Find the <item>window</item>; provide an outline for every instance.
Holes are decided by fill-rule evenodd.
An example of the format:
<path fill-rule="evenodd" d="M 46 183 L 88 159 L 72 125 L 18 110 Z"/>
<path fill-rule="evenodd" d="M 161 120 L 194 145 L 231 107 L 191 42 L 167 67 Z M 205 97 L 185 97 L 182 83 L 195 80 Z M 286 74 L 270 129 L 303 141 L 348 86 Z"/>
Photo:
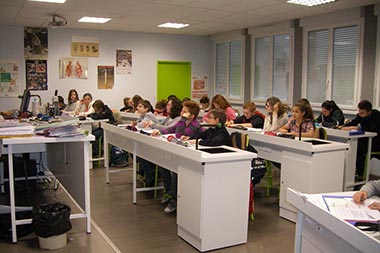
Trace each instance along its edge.
<path fill-rule="evenodd" d="M 290 70 L 290 34 L 282 34 L 280 35 L 267 36 L 255 38 L 254 45 L 254 69 L 252 72 L 254 76 L 251 80 L 254 80 L 253 85 L 253 99 L 263 101 L 269 97 L 276 96 L 285 102 L 290 100 L 289 94 L 290 80 L 289 76 Z"/>
<path fill-rule="evenodd" d="M 216 43 L 216 54 L 215 75 L 215 93 L 218 93 L 224 96 L 228 99 L 243 100 L 242 89 L 243 86 L 242 81 L 242 43 L 238 40 L 234 41 Z"/>
<path fill-rule="evenodd" d="M 325 100 L 333 100 L 338 104 L 348 107 L 355 106 L 357 102 L 355 98 L 358 84 L 356 71 L 357 67 L 359 35 L 359 30 L 357 25 L 345 27 L 337 27 L 315 31 L 309 31 L 307 34 L 307 55 L 306 88 L 306 96 L 311 102 L 319 105 Z"/>

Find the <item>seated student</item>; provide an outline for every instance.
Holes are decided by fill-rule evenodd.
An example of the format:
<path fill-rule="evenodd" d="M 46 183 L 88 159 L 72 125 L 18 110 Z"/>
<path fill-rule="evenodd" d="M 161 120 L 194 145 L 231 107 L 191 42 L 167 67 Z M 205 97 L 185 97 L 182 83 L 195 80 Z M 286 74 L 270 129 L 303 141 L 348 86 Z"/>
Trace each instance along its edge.
<path fill-rule="evenodd" d="M 136 111 L 140 116 L 140 118 L 136 121 L 132 122 L 132 126 L 136 126 L 139 128 L 145 128 L 151 121 L 155 123 L 159 123 L 157 119 L 151 111 L 151 105 L 149 101 L 147 100 L 140 100 L 137 105 L 137 109 Z M 154 183 L 155 166 L 156 165 L 142 158 L 138 157 L 139 167 L 140 165 L 139 173 L 145 177 L 145 186 L 148 187 L 152 187 Z"/>
<path fill-rule="evenodd" d="M 372 196 L 376 196 L 380 197 L 380 180 L 373 180 L 368 182 L 363 186 L 362 186 L 360 190 L 354 194 L 352 198 L 355 203 L 360 203 L 368 198 Z M 380 211 L 380 202 L 374 202 L 368 206 L 371 209 Z"/>
<path fill-rule="evenodd" d="M 151 112 L 152 108 L 152 107 L 149 101 L 147 100 L 140 100 L 138 103 L 136 112 L 140 115 L 140 118 L 136 121 L 132 122 L 132 125 L 142 128 L 146 127 L 147 124 L 151 121 L 154 123 L 158 123 L 158 121 L 154 114 Z"/>
<path fill-rule="evenodd" d="M 135 111 L 137 110 L 137 106 L 139 101 L 144 99 L 139 95 L 137 94 L 132 97 L 133 104 Z"/>
<path fill-rule="evenodd" d="M 58 96 L 58 104 L 60 112 L 62 113 L 62 110 L 64 110 L 66 106 L 66 104 L 64 102 L 64 98 L 62 96 Z"/>
<path fill-rule="evenodd" d="M 115 122 L 112 111 L 108 106 L 104 104 L 102 100 L 96 100 L 93 104 L 94 113 L 87 115 L 90 117 L 95 120 L 102 119 L 108 119 L 110 124 L 114 124 Z M 95 142 L 92 142 L 93 152 L 93 156 L 98 156 L 100 151 L 98 148 L 99 139 L 104 135 L 103 130 L 100 126 L 92 131 L 92 133 L 95 137 Z"/>
<path fill-rule="evenodd" d="M 290 134 L 295 136 L 299 136 L 301 134 L 302 137 L 314 137 L 314 131 L 315 129 L 313 121 L 313 112 L 310 105 L 307 104 L 303 102 L 298 102 L 293 106 L 292 111 L 292 117 L 287 124 L 280 128 L 279 130 L 281 133 Z"/>
<path fill-rule="evenodd" d="M 75 89 L 71 89 L 69 92 L 68 97 L 68 103 L 64 110 L 66 111 L 73 112 L 74 112 L 77 107 L 78 105 L 79 107 L 80 100 L 79 102 L 79 97 L 77 91 Z"/>
<path fill-rule="evenodd" d="M 180 100 L 176 96 L 172 96 L 169 100 L 166 106 L 166 109 L 169 115 L 161 124 L 150 121 L 146 127 L 150 127 L 158 130 L 156 133 L 161 130 L 166 129 L 173 127 L 178 123 L 181 118 L 182 104 Z M 161 202 L 163 204 L 167 204 L 173 194 L 171 190 L 172 184 L 172 178 L 171 171 L 159 166 L 160 174 L 164 185 L 165 193 L 163 198 Z"/>
<path fill-rule="evenodd" d="M 316 120 L 317 123 L 321 123 L 322 126 L 329 128 L 345 124 L 344 123 L 344 116 L 342 111 L 333 100 L 327 100 L 322 103 L 321 108 L 321 113 Z"/>
<path fill-rule="evenodd" d="M 166 107 L 167 103 L 168 103 L 166 99 L 162 99 L 162 100 L 156 102 L 156 104 L 154 110 L 154 115 L 159 116 L 168 116 L 168 111 L 167 113 Z"/>
<path fill-rule="evenodd" d="M 263 128 L 264 124 L 265 115 L 256 110 L 256 106 L 254 102 L 246 102 L 243 106 L 243 115 L 242 115 L 234 120 L 229 122 L 231 124 L 229 125 L 237 124 L 250 128 Z"/>
<path fill-rule="evenodd" d="M 92 105 L 93 105 L 94 101 L 92 101 L 92 95 L 89 93 L 85 93 L 83 96 L 83 98 L 77 106 L 77 107 L 75 110 L 75 114 L 78 115 L 82 115 L 86 116 L 90 114 L 94 113 L 94 109 Z"/>
<path fill-rule="evenodd" d="M 229 102 L 220 94 L 217 94 L 212 98 L 210 110 L 213 109 L 221 109 L 226 113 L 227 121 L 228 122 L 235 119 L 236 117 L 236 113 Z M 207 113 L 205 113 L 202 119 L 203 121 L 207 121 L 207 117 L 208 117 Z"/>
<path fill-rule="evenodd" d="M 226 116 L 224 111 L 220 109 L 212 109 L 208 115 L 207 124 L 216 125 L 215 127 L 210 127 L 205 131 L 199 131 L 199 145 L 208 146 L 216 146 L 225 145 L 232 146 L 231 138 L 227 130 L 224 125 L 226 121 Z M 191 138 L 188 136 L 182 136 L 181 139 L 184 140 L 188 140 Z M 196 140 L 190 140 L 191 143 L 195 143 Z"/>
<path fill-rule="evenodd" d="M 183 102 L 183 107 L 181 113 L 181 118 L 179 122 L 175 126 L 165 129 L 161 130 L 161 133 L 166 134 L 175 133 L 176 138 L 181 138 L 182 135 L 188 136 L 191 138 L 196 138 L 198 134 L 199 128 L 199 123 L 197 119 L 200 109 L 197 103 L 191 100 Z M 171 192 L 172 190 L 171 198 L 169 202 L 164 210 L 165 213 L 170 213 L 176 210 L 177 202 L 177 174 L 172 172 L 172 178 L 171 183 L 172 181 Z M 156 135 L 160 132 L 152 132 L 152 135 Z"/>
<path fill-rule="evenodd" d="M 123 100 L 124 107 L 123 107 L 119 110 L 122 112 L 135 112 L 135 109 L 133 105 L 133 100 L 129 97 L 125 97 Z"/>
<path fill-rule="evenodd" d="M 375 109 L 372 109 L 372 104 L 367 100 L 361 100 L 358 105 L 358 113 L 354 119 L 350 122 L 341 127 L 342 130 L 350 131 L 351 130 L 358 130 L 359 126 L 361 131 L 374 132 L 378 134 L 372 139 L 372 147 L 371 152 L 380 152 L 380 112 Z M 357 155 L 356 164 L 356 171 L 359 181 L 363 178 L 365 162 L 367 152 L 368 148 L 368 138 L 360 138 L 358 141 Z M 373 157 L 380 158 L 380 156 L 376 154 L 377 155 L 371 155 L 371 159 Z"/>
<path fill-rule="evenodd" d="M 209 112 L 210 108 L 210 100 L 208 96 L 206 95 L 200 98 L 200 104 L 201 110 L 204 114 L 205 113 Z"/>
<path fill-rule="evenodd" d="M 266 100 L 266 102 L 265 107 L 268 114 L 265 119 L 263 129 L 267 131 L 276 131 L 281 127 L 288 123 L 288 113 L 289 107 L 281 102 L 281 100 L 277 97 L 271 97 Z"/>

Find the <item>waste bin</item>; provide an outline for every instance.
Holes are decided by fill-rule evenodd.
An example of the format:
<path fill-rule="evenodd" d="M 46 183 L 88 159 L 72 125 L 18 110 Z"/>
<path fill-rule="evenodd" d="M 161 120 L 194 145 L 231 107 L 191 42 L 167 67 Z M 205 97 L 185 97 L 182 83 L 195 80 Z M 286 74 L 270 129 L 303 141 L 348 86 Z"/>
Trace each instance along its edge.
<path fill-rule="evenodd" d="M 45 204 L 41 205 L 37 208 L 33 209 L 32 225 L 36 233 L 39 238 L 39 243 L 41 248 L 46 249 L 56 249 L 61 248 L 65 246 L 67 242 L 67 233 L 72 227 L 70 221 L 70 216 L 71 208 L 64 204 L 57 202 L 50 204 Z"/>

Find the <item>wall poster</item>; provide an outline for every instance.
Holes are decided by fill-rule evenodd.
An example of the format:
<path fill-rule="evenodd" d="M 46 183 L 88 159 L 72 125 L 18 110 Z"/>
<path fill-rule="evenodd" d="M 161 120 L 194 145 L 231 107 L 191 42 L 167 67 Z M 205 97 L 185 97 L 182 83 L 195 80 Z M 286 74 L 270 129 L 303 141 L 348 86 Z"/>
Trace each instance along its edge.
<path fill-rule="evenodd" d="M 61 58 L 59 64 L 59 77 L 62 78 L 70 78 L 83 79 L 87 79 L 88 77 L 88 59 L 86 58 Z"/>
<path fill-rule="evenodd" d="M 132 50 L 121 49 L 117 49 L 116 52 L 116 74 L 131 74 L 132 66 Z"/>
<path fill-rule="evenodd" d="M 24 55 L 26 60 L 47 60 L 48 58 L 48 32 L 47 28 L 41 27 L 24 27 Z"/>
<path fill-rule="evenodd" d="M 48 88 L 47 75 L 47 61 L 45 60 L 26 60 L 26 64 L 25 62 L 26 68 L 26 85 L 28 89 L 33 90 L 47 90 Z"/>
<path fill-rule="evenodd" d="M 113 89 L 114 83 L 114 66 L 98 66 L 98 75 L 97 73 L 98 81 L 98 89 Z"/>
<path fill-rule="evenodd" d="M 90 57 L 99 57 L 99 43 L 81 42 L 71 42 L 71 56 Z"/>
<path fill-rule="evenodd" d="M 193 74 L 192 77 L 192 93 L 191 98 L 197 100 L 206 95 L 208 95 L 208 76 L 206 75 Z"/>
<path fill-rule="evenodd" d="M 21 88 L 19 82 L 19 62 L 16 60 L 0 60 L 0 97 L 16 97 L 21 94 L 24 88 Z"/>

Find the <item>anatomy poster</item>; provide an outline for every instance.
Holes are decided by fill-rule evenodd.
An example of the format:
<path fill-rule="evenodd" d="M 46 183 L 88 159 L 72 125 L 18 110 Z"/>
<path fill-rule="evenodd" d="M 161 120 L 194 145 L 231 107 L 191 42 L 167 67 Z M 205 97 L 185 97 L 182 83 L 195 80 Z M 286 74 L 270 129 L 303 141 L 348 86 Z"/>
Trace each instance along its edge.
<path fill-rule="evenodd" d="M 19 77 L 19 62 L 15 60 L 0 60 L 0 97 L 16 97 L 20 94 L 21 94 L 24 88 L 20 88 Z"/>
<path fill-rule="evenodd" d="M 60 59 L 60 69 L 59 74 L 60 72 L 60 78 L 70 78 L 83 79 L 87 79 L 88 77 L 88 62 L 87 58 L 64 58 Z"/>

